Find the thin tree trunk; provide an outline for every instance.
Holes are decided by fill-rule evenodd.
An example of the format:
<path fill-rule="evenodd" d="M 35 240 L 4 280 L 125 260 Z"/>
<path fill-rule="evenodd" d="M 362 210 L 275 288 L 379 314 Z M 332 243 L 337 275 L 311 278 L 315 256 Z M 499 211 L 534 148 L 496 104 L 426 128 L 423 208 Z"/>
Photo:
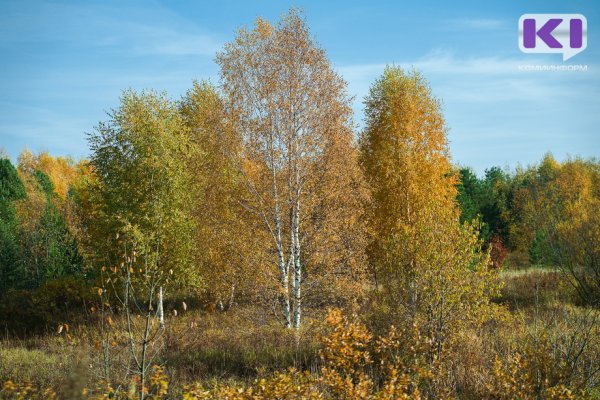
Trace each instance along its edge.
<path fill-rule="evenodd" d="M 145 396 L 145 389 L 147 370 L 146 362 L 148 345 L 149 332 L 150 328 L 151 309 L 151 302 L 146 313 L 146 318 L 144 331 L 142 343 L 141 362 L 140 374 L 141 384 L 141 394 L 140 396 L 141 400 L 144 400 Z"/>
<path fill-rule="evenodd" d="M 293 234 L 293 248 L 294 274 L 293 291 L 295 307 L 294 308 L 294 328 L 299 329 L 301 324 L 302 303 L 301 290 L 302 278 L 301 259 L 300 257 L 301 253 L 300 236 L 299 232 L 300 228 L 300 193 L 301 189 L 300 182 L 300 176 L 297 158 L 294 163 L 295 193 L 294 213 L 293 224 L 291 227 Z M 298 153 L 298 147 L 297 138 L 296 136 L 295 149 Z"/>
<path fill-rule="evenodd" d="M 291 300 L 290 298 L 291 307 L 290 311 L 292 322 L 294 317 L 296 307 L 294 294 L 295 286 L 295 261 L 294 228 L 294 214 L 293 199 L 290 190 L 289 203 L 290 207 L 289 212 L 289 227 L 290 232 L 289 245 L 289 255 L 287 263 L 288 274 L 291 268 L 292 291 Z"/>
<path fill-rule="evenodd" d="M 279 258 L 278 265 L 280 272 L 280 301 L 282 309 L 282 313 L 284 318 L 284 323 L 287 329 L 291 326 L 290 300 L 289 293 L 289 269 L 285 262 L 285 258 L 283 249 L 283 245 L 281 237 L 281 221 L 279 217 L 276 217 L 277 243 L 277 247 Z M 276 202 L 276 204 L 276 210 L 278 207 Z"/>
<path fill-rule="evenodd" d="M 282 236 L 282 228 L 283 222 L 280 214 L 281 210 L 279 198 L 273 147 L 274 145 L 274 140 L 271 132 L 270 145 L 270 155 L 272 179 L 272 186 L 274 205 L 275 241 L 278 253 L 278 265 L 280 273 L 280 299 L 284 321 L 286 328 L 291 327 L 290 299 L 289 296 L 289 269 L 285 261 L 284 248 Z"/>
<path fill-rule="evenodd" d="M 300 255 L 299 225 L 299 202 L 297 202 L 294 229 L 294 273 L 293 292 L 295 305 L 294 310 L 294 328 L 299 329 L 301 322 L 302 303 L 301 291 L 302 275 Z"/>
<path fill-rule="evenodd" d="M 234 301 L 236 287 L 235 284 L 232 284 L 231 288 L 230 295 L 227 306 L 226 307 L 226 311 L 228 311 L 232 308 Z"/>
<path fill-rule="evenodd" d="M 158 296 L 158 303 L 157 312 L 159 321 L 159 325 L 161 329 L 165 328 L 164 316 L 163 301 L 163 290 L 162 286 L 160 286 Z"/>

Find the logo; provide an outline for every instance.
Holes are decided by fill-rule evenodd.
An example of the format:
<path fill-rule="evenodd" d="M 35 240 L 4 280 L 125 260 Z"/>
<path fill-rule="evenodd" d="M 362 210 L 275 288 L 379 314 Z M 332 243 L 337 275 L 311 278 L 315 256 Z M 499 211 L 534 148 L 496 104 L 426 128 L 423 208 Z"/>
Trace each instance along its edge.
<path fill-rule="evenodd" d="M 523 14 L 519 20 L 519 47 L 522 52 L 527 53 L 562 53 L 564 62 L 587 48 L 587 20 L 582 14 Z"/>

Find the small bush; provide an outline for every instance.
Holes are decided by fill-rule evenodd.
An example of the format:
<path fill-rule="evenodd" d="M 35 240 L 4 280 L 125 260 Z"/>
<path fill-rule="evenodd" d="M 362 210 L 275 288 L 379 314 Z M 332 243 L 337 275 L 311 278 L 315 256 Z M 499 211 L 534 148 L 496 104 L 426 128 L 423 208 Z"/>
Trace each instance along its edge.
<path fill-rule="evenodd" d="M 54 330 L 57 326 L 66 322 L 73 324 L 85 320 L 85 309 L 97 304 L 97 298 L 92 289 L 81 280 L 73 277 L 68 277 L 47 282 L 38 288 L 31 290 L 14 290 L 6 292 L 0 299 L 0 328 L 4 331 L 13 333 L 21 336 L 27 334 L 44 332 L 50 329 Z"/>

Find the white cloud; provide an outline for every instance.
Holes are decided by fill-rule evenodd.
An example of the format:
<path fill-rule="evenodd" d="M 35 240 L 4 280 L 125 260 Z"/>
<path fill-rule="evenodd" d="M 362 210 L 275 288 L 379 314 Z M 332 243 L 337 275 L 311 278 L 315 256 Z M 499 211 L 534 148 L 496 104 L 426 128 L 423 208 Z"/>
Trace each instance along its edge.
<path fill-rule="evenodd" d="M 562 96 L 576 95 L 578 91 L 578 84 L 589 80 L 598 73 L 590 65 L 587 72 L 577 71 L 565 71 L 551 72 L 547 71 L 529 72 L 520 70 L 519 66 L 526 65 L 547 64 L 543 58 L 527 58 L 525 62 L 522 58 L 490 57 L 476 57 L 460 58 L 447 51 L 436 50 L 423 57 L 412 61 L 401 61 L 393 63 L 407 69 L 415 68 L 431 81 L 434 91 L 446 101 L 489 102 L 519 100 L 544 100 L 559 90 Z M 383 73 L 386 63 L 351 65 L 338 67 L 338 72 L 349 82 L 349 91 L 360 100 L 368 93 L 368 87 Z"/>

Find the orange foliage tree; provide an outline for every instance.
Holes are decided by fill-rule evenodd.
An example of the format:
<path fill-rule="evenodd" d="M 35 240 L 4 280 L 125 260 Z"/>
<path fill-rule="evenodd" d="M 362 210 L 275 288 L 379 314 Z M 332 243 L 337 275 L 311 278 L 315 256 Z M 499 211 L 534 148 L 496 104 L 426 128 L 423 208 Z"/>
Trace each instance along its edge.
<path fill-rule="evenodd" d="M 456 198 L 455 176 L 451 173 L 445 123 L 439 102 L 432 94 L 429 85 L 418 72 L 406 72 L 398 67 L 388 67 L 381 78 L 374 84 L 366 101 L 367 126 L 362 136 L 362 164 L 372 195 L 368 218 L 371 241 L 368 253 L 382 312 L 402 326 L 418 325 L 431 340 L 431 360 L 438 359 L 447 340 L 469 322 L 481 322 L 489 307 L 489 299 L 497 290 L 493 273 L 489 268 L 490 263 L 489 254 L 481 251 L 481 244 L 474 226 L 460 224 Z"/>
<path fill-rule="evenodd" d="M 256 234 L 266 238 L 262 247 L 264 269 L 277 284 L 273 286 L 280 303 L 284 325 L 299 327 L 307 289 L 331 288 L 336 283 L 353 285 L 358 278 L 361 258 L 360 226 L 356 219 L 360 212 L 360 176 L 356 162 L 357 155 L 352 133 L 350 100 L 346 92 L 346 83 L 332 69 L 324 51 L 315 44 L 301 15 L 293 9 L 276 26 L 259 18 L 253 30 L 240 29 L 234 41 L 225 45 L 224 51 L 218 54 L 217 61 L 221 68 L 222 87 L 232 128 L 242 137 L 242 173 L 247 193 L 242 203 L 255 217 L 248 225 Z M 337 288 L 335 292 L 347 295 L 349 291 Z M 333 281 L 332 274 L 339 279 Z"/>

